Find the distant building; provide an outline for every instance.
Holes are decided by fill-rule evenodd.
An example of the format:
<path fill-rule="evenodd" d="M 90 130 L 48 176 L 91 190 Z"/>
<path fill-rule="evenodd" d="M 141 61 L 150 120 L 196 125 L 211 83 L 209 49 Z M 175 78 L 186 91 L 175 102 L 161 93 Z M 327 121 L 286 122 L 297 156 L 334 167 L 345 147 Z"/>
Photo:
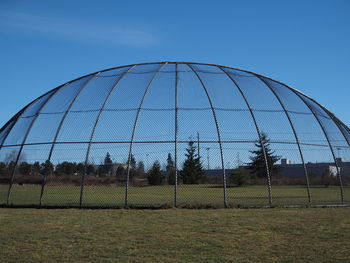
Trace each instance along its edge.
<path fill-rule="evenodd" d="M 304 169 L 303 164 L 299 163 L 293 165 L 289 159 L 281 159 L 281 164 L 275 164 L 280 167 L 279 174 L 281 177 L 296 178 L 304 177 Z M 323 162 L 325 163 L 305 163 L 309 175 L 319 177 L 324 175 L 337 176 L 337 169 L 334 163 L 329 163 Z M 346 162 L 342 159 L 338 157 L 337 162 L 339 166 L 341 174 L 344 176 L 350 176 L 350 162 Z M 222 169 L 211 169 L 209 170 L 205 170 L 205 175 L 210 176 L 217 177 L 222 176 Z M 226 169 L 225 171 L 228 176 L 236 169 Z M 238 167 L 247 169 L 247 165 Z"/>

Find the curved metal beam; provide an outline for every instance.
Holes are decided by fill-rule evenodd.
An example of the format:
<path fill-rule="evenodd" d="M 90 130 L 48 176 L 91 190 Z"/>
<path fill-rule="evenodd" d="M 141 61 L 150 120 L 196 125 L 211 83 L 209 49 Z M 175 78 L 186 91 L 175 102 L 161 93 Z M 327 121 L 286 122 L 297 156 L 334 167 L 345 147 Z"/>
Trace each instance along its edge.
<path fill-rule="evenodd" d="M 81 177 L 81 181 L 80 198 L 79 204 L 80 208 L 82 206 L 83 198 L 84 182 L 85 176 L 87 172 L 87 164 L 90 152 L 91 147 L 91 143 L 93 139 L 94 134 L 101 115 L 109 98 L 116 88 L 119 82 L 123 79 L 126 74 L 132 70 L 135 66 L 132 66 L 123 72 L 120 76 L 115 82 L 107 95 L 99 111 L 95 122 L 92 131 L 89 141 L 88 147 L 87 149 L 86 156 L 84 164 L 84 171 Z"/>
<path fill-rule="evenodd" d="M 298 92 L 293 89 L 290 89 L 287 85 L 286 87 L 288 88 L 296 94 L 304 103 L 310 110 L 313 114 L 320 126 L 325 136 L 332 154 L 336 167 L 339 180 L 341 196 L 341 203 L 344 204 L 344 197 L 343 188 L 342 177 L 341 175 L 339 166 L 334 152 L 333 147 L 331 143 L 328 135 L 326 130 L 321 121 L 314 110 L 309 104 Z"/>
<path fill-rule="evenodd" d="M 333 121 L 336 125 L 339 130 L 345 139 L 346 143 L 347 141 L 348 146 L 350 146 L 350 141 L 344 133 L 344 131 L 338 126 L 343 126 L 345 130 L 349 132 L 349 136 L 350 135 L 350 131 L 348 127 L 343 123 L 332 113 L 322 105 L 318 103 L 318 102 L 311 98 L 308 98 L 312 101 L 325 111 L 327 114 Z"/>
<path fill-rule="evenodd" d="M 25 106 L 19 111 L 8 121 L 0 128 L 0 133 L 5 129 L 7 125 L 11 123 L 13 121 L 19 118 L 22 113 L 30 106 L 37 101 L 48 94 L 52 92 L 56 89 L 60 89 L 62 87 L 66 85 L 67 84 L 63 84 L 45 93 L 32 101 Z"/>
<path fill-rule="evenodd" d="M 303 166 L 304 174 L 306 181 L 307 190 L 308 200 L 309 205 L 311 205 L 311 196 L 310 187 L 307 169 L 305 163 L 303 153 L 301 148 L 299 139 L 295 128 L 292 120 L 287 110 L 285 105 L 282 101 L 280 97 L 277 93 L 266 80 L 261 77 L 257 75 L 254 75 L 263 82 L 271 91 L 277 99 L 279 103 L 283 109 L 287 117 L 290 124 L 296 141 Z"/>
<path fill-rule="evenodd" d="M 4 131 L 7 126 L 7 125 L 11 125 L 11 126 L 4 137 L 0 145 L 0 151 L 3 146 L 5 142 L 5 141 L 10 133 L 12 129 L 16 123 L 17 121 L 23 113 L 27 108 L 29 105 L 27 107 L 19 112 L 12 118 L 6 123 L 0 132 L 0 134 L 3 130 Z"/>
<path fill-rule="evenodd" d="M 238 84 L 234 78 L 232 78 L 230 74 L 224 68 L 219 66 L 219 67 L 227 76 L 234 84 L 240 93 L 244 100 L 248 108 L 253 120 L 259 139 L 260 144 L 262 147 L 265 163 L 267 179 L 268 187 L 268 194 L 269 206 L 272 207 L 272 195 L 271 180 L 269 168 L 267 158 L 266 152 L 263 140 L 262 139 L 261 133 L 254 113 L 243 91 Z"/>
<path fill-rule="evenodd" d="M 224 163 L 224 158 L 222 144 L 221 140 L 221 136 L 219 126 L 216 115 L 214 107 L 208 91 L 203 81 L 196 70 L 189 64 L 186 65 L 190 68 L 196 76 L 200 82 L 204 90 L 210 105 L 215 123 L 217 132 L 219 146 L 220 148 L 221 162 L 223 174 L 223 180 L 224 200 L 224 206 L 227 207 L 228 207 L 227 198 L 227 185 L 225 168 Z"/>
<path fill-rule="evenodd" d="M 64 87 L 65 86 L 60 86 L 62 87 L 58 88 L 51 93 L 43 104 L 41 105 L 32 121 L 29 126 L 26 132 L 21 145 L 20 148 L 19 152 L 16 159 L 15 165 L 12 172 L 10 184 L 8 189 L 7 198 L 7 205 L 8 205 L 10 200 L 12 188 L 14 181 L 15 173 L 18 163 L 19 159 L 23 149 L 25 141 L 26 141 L 29 134 L 34 124 L 41 112 L 44 107 L 50 100 L 60 89 Z"/>
<path fill-rule="evenodd" d="M 125 189 L 125 207 L 129 206 L 128 205 L 128 195 L 129 185 L 130 169 L 130 165 L 132 152 L 132 148 L 134 139 L 135 132 L 138 121 L 138 120 L 142 105 L 150 87 L 154 80 L 157 76 L 161 69 L 167 65 L 167 63 L 162 64 L 164 65 L 160 65 L 160 66 L 148 84 L 143 95 L 138 108 L 135 119 L 132 132 L 130 143 L 128 158 L 127 171 Z"/>
<path fill-rule="evenodd" d="M 221 65 L 217 64 L 209 63 L 187 62 L 162 61 L 160 62 L 136 63 L 132 64 L 114 67 L 105 69 L 85 75 L 69 81 L 49 91 L 43 95 L 38 98 L 38 99 L 55 90 L 55 89 L 59 89 L 60 87 L 65 85 L 67 83 L 73 82 L 75 81 L 91 75 L 95 75 L 95 74 L 104 72 L 108 71 L 125 67 L 138 66 L 144 65 L 161 64 L 167 63 L 168 64 L 187 64 L 200 65 L 215 66 L 215 67 L 231 69 L 238 71 L 255 75 L 258 75 L 264 78 L 274 81 L 287 87 L 298 92 L 299 92 L 310 99 L 313 99 L 308 96 L 297 90 L 290 87 L 284 83 L 263 75 L 255 73 L 251 71 L 245 70 L 238 68 Z M 4 126 L 0 129 L 0 133 L 4 127 Z M 7 122 L 5 125 L 6 126 Z"/>
<path fill-rule="evenodd" d="M 59 134 L 63 125 L 64 122 L 70 110 L 78 97 L 88 84 L 93 79 L 101 73 L 96 73 L 95 75 L 91 75 L 91 77 L 87 79 L 83 85 L 81 87 L 70 103 L 68 107 L 64 113 L 58 126 L 52 143 L 48 157 L 48 160 L 51 161 L 52 154 Z M 43 176 L 43 180 L 39 199 L 39 203 L 40 207 L 42 205 L 43 197 L 44 192 L 48 174 L 46 172 Z M 69 85 L 70 83 L 66 84 Z"/>

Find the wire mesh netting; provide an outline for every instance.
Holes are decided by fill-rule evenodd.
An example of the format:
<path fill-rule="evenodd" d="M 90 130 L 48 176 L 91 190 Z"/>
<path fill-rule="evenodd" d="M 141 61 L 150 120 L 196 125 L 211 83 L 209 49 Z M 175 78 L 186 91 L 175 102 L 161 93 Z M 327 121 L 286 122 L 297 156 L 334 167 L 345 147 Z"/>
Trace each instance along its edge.
<path fill-rule="evenodd" d="M 257 74 L 224 66 L 194 63 L 160 62 L 130 65 L 101 71 L 76 79 L 54 89 L 33 101 L 16 114 L 0 131 L 0 205 L 5 206 L 113 207 L 240 207 L 334 205 L 348 204 L 350 197 L 350 129 L 333 114 L 308 96 L 279 82 Z"/>

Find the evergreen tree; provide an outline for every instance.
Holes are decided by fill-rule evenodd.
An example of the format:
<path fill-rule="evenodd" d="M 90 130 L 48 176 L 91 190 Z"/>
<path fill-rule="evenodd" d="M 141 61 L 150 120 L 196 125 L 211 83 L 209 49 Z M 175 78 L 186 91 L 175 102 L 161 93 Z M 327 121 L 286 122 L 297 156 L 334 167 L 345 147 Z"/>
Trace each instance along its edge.
<path fill-rule="evenodd" d="M 10 161 L 7 166 L 8 173 L 11 174 L 12 174 L 12 173 L 14 170 L 16 165 L 15 161 Z M 41 168 L 41 167 L 39 163 L 39 173 Z"/>
<path fill-rule="evenodd" d="M 248 171 L 244 168 L 236 168 L 231 174 L 229 178 L 230 183 L 234 184 L 238 186 L 246 185 L 249 184 L 250 180 L 250 176 Z"/>
<path fill-rule="evenodd" d="M 104 165 L 100 165 L 97 167 L 97 171 L 96 172 L 99 177 L 101 177 L 106 176 L 105 169 Z"/>
<path fill-rule="evenodd" d="M 251 173 L 254 177 L 265 178 L 267 177 L 266 170 L 266 166 L 264 154 L 264 150 L 265 148 L 266 157 L 269 170 L 271 176 L 277 176 L 278 174 L 278 168 L 279 167 L 274 164 L 282 157 L 275 155 L 275 151 L 271 150 L 270 145 L 270 141 L 267 136 L 267 134 L 262 132 L 261 135 L 261 139 L 262 143 L 261 144 L 260 140 L 255 143 L 256 148 L 258 149 L 249 152 L 254 155 L 250 157 L 251 162 L 249 164 L 248 168 L 251 172 Z"/>
<path fill-rule="evenodd" d="M 126 169 L 121 165 L 119 166 L 118 167 L 116 171 L 116 174 L 117 180 L 121 182 L 125 181 L 126 171 Z"/>
<path fill-rule="evenodd" d="M 49 175 L 53 172 L 54 168 L 53 164 L 48 160 L 46 160 L 44 164 L 43 162 L 41 165 L 41 173 L 45 175 Z"/>
<path fill-rule="evenodd" d="M 39 175 L 41 170 L 41 167 L 39 162 L 34 162 L 34 164 L 32 166 L 32 171 L 33 175 Z"/>
<path fill-rule="evenodd" d="M 74 174 L 77 170 L 77 166 L 75 162 L 70 162 L 64 161 L 56 166 L 55 174 L 60 175 L 64 174 L 69 175 L 70 175 Z"/>
<path fill-rule="evenodd" d="M 129 180 L 131 181 L 133 180 L 136 175 L 137 177 L 137 166 L 135 158 L 133 154 L 131 154 L 130 159 L 130 165 L 129 169 L 130 167 Z"/>
<path fill-rule="evenodd" d="M 113 162 L 110 156 L 109 152 L 107 152 L 104 160 L 104 170 L 106 174 L 106 175 L 110 175 L 112 169 L 113 163 Z"/>
<path fill-rule="evenodd" d="M 186 158 L 185 162 L 184 162 L 182 171 L 180 173 L 181 178 L 183 183 L 186 184 L 197 184 L 204 176 L 204 172 L 200 159 L 196 153 L 196 148 L 193 141 L 188 142 L 188 148 L 186 149 L 187 153 L 185 154 Z"/>
<path fill-rule="evenodd" d="M 86 169 L 87 176 L 88 175 L 95 175 L 96 171 L 95 166 L 91 164 L 89 164 Z"/>
<path fill-rule="evenodd" d="M 143 162 L 144 161 L 139 161 L 137 167 L 137 176 L 143 177 L 145 173 L 145 166 Z"/>
<path fill-rule="evenodd" d="M 131 154 L 130 159 L 130 167 L 132 170 L 136 170 L 137 167 L 135 158 L 133 154 Z"/>
<path fill-rule="evenodd" d="M 85 171 L 85 164 L 81 162 L 76 165 L 76 170 L 75 172 L 79 174 L 83 174 Z M 87 167 L 86 169 L 89 169 L 88 168 L 88 164 Z M 87 174 L 88 174 L 87 170 L 86 170 Z"/>
<path fill-rule="evenodd" d="M 26 162 L 23 162 L 19 164 L 18 169 L 20 173 L 20 174 L 25 175 L 30 175 L 31 173 L 31 164 L 30 164 Z"/>
<path fill-rule="evenodd" d="M 161 185 L 162 181 L 163 181 L 164 177 L 163 173 L 162 173 L 159 161 L 155 161 L 152 166 L 151 168 L 148 172 L 147 178 L 150 185 Z"/>
<path fill-rule="evenodd" d="M 176 177 L 175 165 L 171 155 L 171 153 L 168 153 L 166 169 L 167 176 L 167 180 L 169 185 L 174 185 L 175 183 L 175 175 Z"/>

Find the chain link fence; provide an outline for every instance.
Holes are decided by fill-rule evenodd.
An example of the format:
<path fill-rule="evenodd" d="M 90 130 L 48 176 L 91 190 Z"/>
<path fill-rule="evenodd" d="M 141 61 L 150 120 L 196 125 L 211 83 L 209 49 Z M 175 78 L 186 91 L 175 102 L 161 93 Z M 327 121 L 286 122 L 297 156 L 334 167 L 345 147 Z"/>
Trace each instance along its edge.
<path fill-rule="evenodd" d="M 348 127 L 321 105 L 304 94 L 281 83 L 257 74 L 224 66 L 193 63 L 162 62 L 130 65 L 101 71 L 76 79 L 46 93 L 29 104 L 16 114 L 0 131 L 0 206 L 83 207 L 249 207 L 347 205 L 350 199 L 350 131 Z"/>

